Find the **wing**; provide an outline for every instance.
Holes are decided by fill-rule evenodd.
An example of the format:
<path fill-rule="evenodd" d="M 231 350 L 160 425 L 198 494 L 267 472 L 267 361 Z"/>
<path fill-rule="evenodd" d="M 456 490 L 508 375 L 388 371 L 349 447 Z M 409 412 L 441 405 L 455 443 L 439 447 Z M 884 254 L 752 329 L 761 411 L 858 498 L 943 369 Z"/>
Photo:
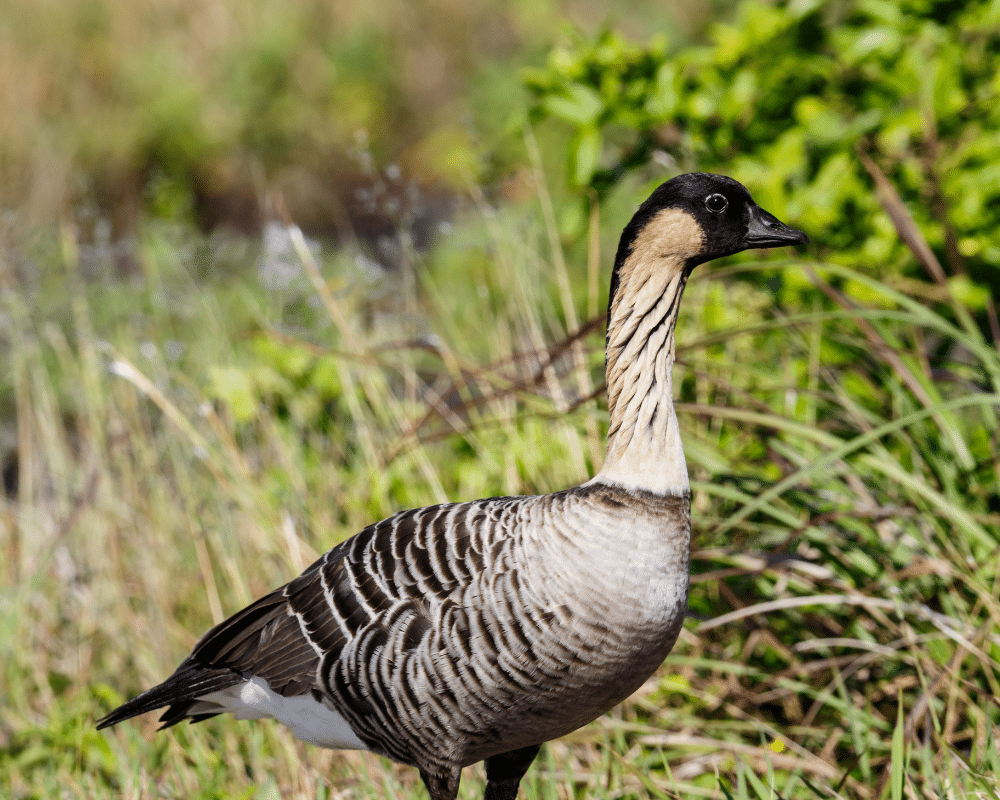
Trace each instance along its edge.
<path fill-rule="evenodd" d="M 320 676 L 320 664 L 336 665 L 346 645 L 357 668 L 337 671 L 363 678 L 365 654 L 391 643 L 402 651 L 409 651 L 420 642 L 431 626 L 431 608 L 441 604 L 482 572 L 490 537 L 482 535 L 491 505 L 515 499 L 498 498 L 474 503 L 441 505 L 401 512 L 366 529 L 331 550 L 291 582 L 264 597 L 208 631 L 169 679 L 122 705 L 98 722 L 99 729 L 168 705 L 161 721 L 166 728 L 187 718 L 195 722 L 221 713 L 201 699 L 256 678 L 264 679 L 271 691 L 286 699 L 310 694 L 318 703 L 349 704 L 352 718 L 366 718 L 374 711 L 361 700 L 332 698 L 330 681 Z M 372 749 L 385 753 L 386 741 L 371 741 L 361 734 Z M 398 760 L 411 760 L 403 753 L 392 753 Z"/>

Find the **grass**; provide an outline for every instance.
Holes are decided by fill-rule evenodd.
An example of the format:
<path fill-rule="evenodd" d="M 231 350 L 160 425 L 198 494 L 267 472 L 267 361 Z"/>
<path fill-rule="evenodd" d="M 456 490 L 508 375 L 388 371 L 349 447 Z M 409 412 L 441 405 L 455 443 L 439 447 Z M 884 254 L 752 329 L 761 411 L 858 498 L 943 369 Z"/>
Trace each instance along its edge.
<path fill-rule="evenodd" d="M 603 457 L 602 330 L 594 299 L 608 278 L 564 260 L 543 192 L 537 209 L 501 211 L 482 203 L 416 271 L 364 283 L 347 255 L 313 261 L 299 249 L 299 277 L 284 289 L 267 291 L 244 273 L 209 268 L 223 256 L 167 225 L 149 225 L 140 244 L 141 281 L 84 282 L 74 232 L 65 228 L 58 247 L 23 254 L 48 265 L 49 280 L 8 284 L 0 301 L 0 334 L 9 364 L 0 401 L 15 424 L 0 430 L 20 478 L 0 506 L 0 671 L 0 792 L 6 797 L 424 798 L 414 771 L 362 754 L 329 753 L 302 745 L 273 725 L 220 719 L 155 735 L 153 718 L 98 734 L 92 722 L 126 697 L 165 677 L 207 626 L 293 576 L 328 546 L 395 510 L 443 500 L 555 490 L 587 479 Z M 692 476 L 695 537 L 691 617 L 664 667 L 627 704 L 545 750 L 523 784 L 526 798 L 1000 798 L 997 746 L 1000 686 L 1000 516 L 997 425 L 1000 357 L 946 286 L 899 285 L 820 263 L 770 260 L 701 269 L 688 288 L 678 330 L 678 406 Z M 478 767 L 463 780 L 463 798 L 482 795 Z"/>

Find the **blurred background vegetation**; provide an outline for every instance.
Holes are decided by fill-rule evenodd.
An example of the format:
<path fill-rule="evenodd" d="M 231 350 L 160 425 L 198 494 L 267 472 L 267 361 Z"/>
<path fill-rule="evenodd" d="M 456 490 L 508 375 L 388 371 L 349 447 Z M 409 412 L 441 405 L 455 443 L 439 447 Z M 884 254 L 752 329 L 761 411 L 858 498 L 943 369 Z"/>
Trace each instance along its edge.
<path fill-rule="evenodd" d="M 522 787 L 526 798 L 1000 798 L 1000 469 L 997 289 L 1000 271 L 1000 1 L 870 0 L 629 3 L 415 0 L 364 4 L 261 0 L 3 0 L 0 4 L 0 407 L 0 795 L 7 797 L 425 797 L 416 775 L 370 756 L 316 751 L 269 724 L 217 720 L 155 736 L 151 718 L 98 734 L 92 722 L 120 701 L 166 676 L 207 626 L 293 576 L 329 546 L 399 508 L 491 495 L 553 491 L 589 478 L 604 457 L 603 306 L 616 238 L 637 203 L 660 181 L 685 170 L 721 171 L 746 183 L 762 206 L 811 235 L 808 251 L 745 255 L 699 270 L 688 289 L 678 329 L 678 405 L 694 490 L 693 614 L 663 670 L 623 707 L 547 749 Z M 481 773 L 468 770 L 462 797 L 481 795 Z"/>
<path fill-rule="evenodd" d="M 524 105 L 518 68 L 539 59 L 565 25 L 595 26 L 607 12 L 582 3 L 470 2 L 389 0 L 381 4 L 240 0 L 206 3 L 186 1 L 118 3 L 95 0 L 64 2 L 5 1 L 0 92 L 5 111 L 0 136 L 0 200 L 24 225 L 64 217 L 80 222 L 108 221 L 115 240 L 134 232 L 143 215 L 193 219 L 207 230 L 224 224 L 253 232 L 272 209 L 263 208 L 266 193 L 279 193 L 301 224 L 334 233 L 340 213 L 355 214 L 353 192 L 371 181 L 350 154 L 359 144 L 381 167 L 397 163 L 407 177 L 453 190 L 484 177 L 493 178 L 516 163 L 509 136 Z M 609 11 L 637 35 L 662 26 L 694 29 L 711 11 L 682 5 L 664 12 L 648 2 Z"/>

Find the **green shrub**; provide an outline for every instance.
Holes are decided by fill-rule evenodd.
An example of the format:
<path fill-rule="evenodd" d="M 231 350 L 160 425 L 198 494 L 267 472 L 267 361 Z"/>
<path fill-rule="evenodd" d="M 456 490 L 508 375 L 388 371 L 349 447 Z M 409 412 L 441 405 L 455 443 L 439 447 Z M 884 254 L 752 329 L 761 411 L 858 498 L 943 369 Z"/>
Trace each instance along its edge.
<path fill-rule="evenodd" d="M 915 273 L 914 264 L 885 215 L 861 156 L 869 158 L 887 175 L 936 254 L 952 274 L 967 274 L 987 287 L 1000 282 L 1000 248 L 994 234 L 1000 223 L 1000 6 L 986 2 L 886 2 L 859 0 L 835 4 L 798 0 L 773 4 L 744 0 L 731 23 L 718 23 L 710 30 L 710 44 L 672 51 L 661 38 L 640 47 L 609 31 L 590 41 L 581 37 L 552 54 L 546 67 L 527 73 L 535 120 L 556 119 L 572 133 L 569 176 L 572 184 L 605 194 L 622 176 L 656 161 L 675 165 L 679 171 L 722 171 L 750 185 L 758 201 L 810 232 L 826 259 L 882 274 L 886 269 Z"/>

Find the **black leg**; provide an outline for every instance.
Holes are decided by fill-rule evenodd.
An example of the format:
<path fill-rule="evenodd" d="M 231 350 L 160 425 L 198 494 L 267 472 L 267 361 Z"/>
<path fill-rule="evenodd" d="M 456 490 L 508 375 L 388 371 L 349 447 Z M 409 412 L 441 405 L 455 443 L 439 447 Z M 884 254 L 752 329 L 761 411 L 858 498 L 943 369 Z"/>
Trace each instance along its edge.
<path fill-rule="evenodd" d="M 540 745 L 534 745 L 496 755 L 485 761 L 487 780 L 487 784 L 484 795 L 484 800 L 515 800 L 520 782 L 532 762 L 539 752 Z"/>
<path fill-rule="evenodd" d="M 460 779 L 460 769 L 444 774 L 431 773 L 420 768 L 420 775 L 428 790 L 431 800 L 456 800 L 458 792 Z"/>

